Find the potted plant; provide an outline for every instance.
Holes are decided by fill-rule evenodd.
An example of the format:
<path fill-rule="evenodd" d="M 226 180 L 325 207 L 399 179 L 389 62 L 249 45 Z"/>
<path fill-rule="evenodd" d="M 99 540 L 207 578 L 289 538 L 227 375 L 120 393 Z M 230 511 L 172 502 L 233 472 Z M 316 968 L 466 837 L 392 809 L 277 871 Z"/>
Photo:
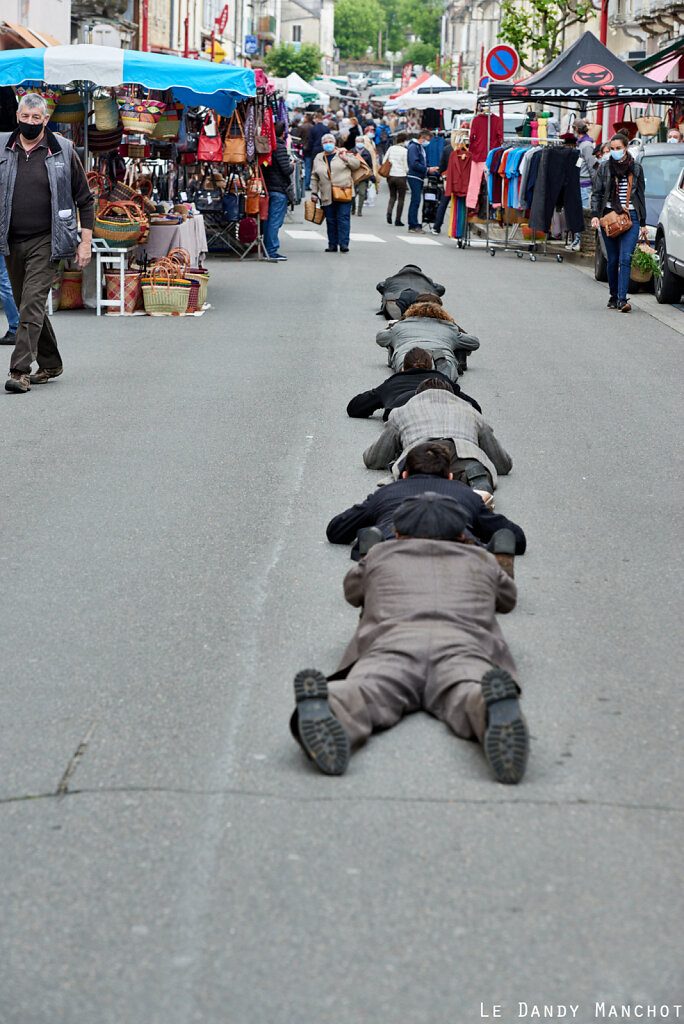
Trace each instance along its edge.
<path fill-rule="evenodd" d="M 659 277 L 662 273 L 657 259 L 656 252 L 651 246 L 646 243 L 640 243 L 636 248 L 632 257 L 630 274 L 631 280 L 641 283 L 645 283 L 651 280 L 653 276 Z"/>

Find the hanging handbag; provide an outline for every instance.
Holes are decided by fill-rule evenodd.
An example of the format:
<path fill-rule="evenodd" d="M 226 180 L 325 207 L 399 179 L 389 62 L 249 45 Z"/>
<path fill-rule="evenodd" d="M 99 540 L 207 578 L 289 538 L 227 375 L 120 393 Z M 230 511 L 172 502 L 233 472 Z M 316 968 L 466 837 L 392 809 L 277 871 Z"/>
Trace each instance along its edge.
<path fill-rule="evenodd" d="M 230 164 L 239 165 L 246 163 L 246 143 L 242 124 L 237 107 L 232 115 L 228 124 L 223 147 L 223 161 Z M 232 134 L 233 124 L 236 123 L 238 131 L 236 134 Z"/>
<path fill-rule="evenodd" d="M 222 211 L 223 193 L 217 184 L 213 169 L 209 168 L 212 182 L 212 187 L 197 187 L 193 195 L 193 201 L 197 210 L 201 212 L 215 212 Z"/>
<path fill-rule="evenodd" d="M 378 174 L 385 178 L 389 177 L 391 170 L 391 162 L 389 159 L 385 159 L 385 160 L 379 168 Z"/>
<path fill-rule="evenodd" d="M 258 238 L 258 225 L 256 219 L 250 216 L 244 216 L 240 222 L 238 228 L 238 238 L 241 243 L 253 243 Z"/>
<path fill-rule="evenodd" d="M 311 197 L 313 198 L 305 201 L 304 208 L 304 214 L 305 220 L 317 224 L 321 224 L 325 218 L 325 215 L 323 209 L 318 202 L 318 197 Z"/>
<path fill-rule="evenodd" d="M 652 137 L 657 134 L 662 120 L 659 116 L 655 115 L 652 100 L 646 107 L 645 114 L 636 118 L 636 122 L 639 132 L 642 137 Z M 649 106 L 651 112 L 649 115 Z"/>
<path fill-rule="evenodd" d="M 613 126 L 614 133 L 621 133 L 626 135 L 630 141 L 634 139 L 638 132 L 638 127 L 633 117 L 629 103 L 624 109 L 624 119 L 621 121 L 616 121 Z M 627 111 L 629 108 L 629 118 L 627 118 Z"/>
<path fill-rule="evenodd" d="M 258 211 L 259 219 L 263 221 L 268 219 L 269 213 L 269 194 L 263 174 L 258 164 L 257 165 L 258 171 L 261 181 L 261 192 L 259 196 Z"/>
<path fill-rule="evenodd" d="M 268 156 L 272 152 L 271 147 L 270 140 L 267 135 L 259 134 L 255 136 L 254 143 L 257 158 L 263 156 Z"/>
<path fill-rule="evenodd" d="M 213 120 L 208 113 L 205 119 L 200 133 L 197 150 L 197 159 L 201 162 L 223 162 L 223 144 L 219 134 L 211 136 L 207 134 L 206 128 L 208 121 Z"/>
<path fill-rule="evenodd" d="M 628 231 L 632 226 L 632 220 L 628 208 L 631 195 L 633 176 L 630 174 L 628 178 L 628 187 L 626 199 L 624 206 L 626 212 L 622 213 L 618 213 L 612 210 L 604 216 L 599 219 L 599 223 L 608 237 L 614 238 Z"/>
<path fill-rule="evenodd" d="M 374 177 L 372 169 L 362 157 L 357 153 L 357 157 L 360 161 L 360 167 L 351 171 L 353 184 L 356 185 Z"/>
<path fill-rule="evenodd" d="M 249 162 L 253 161 L 255 156 L 255 142 L 256 126 L 254 108 L 254 104 L 250 103 L 245 123 L 246 157 Z"/>

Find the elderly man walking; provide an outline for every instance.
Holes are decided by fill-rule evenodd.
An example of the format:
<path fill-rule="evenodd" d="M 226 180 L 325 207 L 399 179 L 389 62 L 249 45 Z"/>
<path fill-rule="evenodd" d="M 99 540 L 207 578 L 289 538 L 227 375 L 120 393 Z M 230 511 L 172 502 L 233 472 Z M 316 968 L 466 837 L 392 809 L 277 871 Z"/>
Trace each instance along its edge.
<path fill-rule="evenodd" d="M 49 118 L 44 98 L 34 93 L 27 93 L 20 101 L 17 114 L 17 130 L 0 134 L 0 253 L 4 255 L 19 316 L 15 345 L 10 361 L 10 374 L 5 386 L 6 392 L 27 393 L 33 384 L 44 383 L 64 372 L 52 324 L 46 314 L 47 297 L 60 259 L 73 259 L 77 267 L 84 268 L 90 262 L 94 205 L 83 167 L 71 142 L 46 129 Z M 77 209 L 80 216 L 81 240 L 79 244 Z M 34 361 L 39 365 L 36 373 L 30 373 Z"/>

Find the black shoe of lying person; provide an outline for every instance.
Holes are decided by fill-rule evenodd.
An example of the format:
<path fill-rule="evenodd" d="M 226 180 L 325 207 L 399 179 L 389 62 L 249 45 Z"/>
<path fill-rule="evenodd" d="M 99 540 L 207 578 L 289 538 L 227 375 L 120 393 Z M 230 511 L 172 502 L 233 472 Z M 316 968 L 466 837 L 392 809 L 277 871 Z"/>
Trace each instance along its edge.
<path fill-rule="evenodd" d="M 516 545 L 516 541 L 515 536 L 511 530 L 507 528 L 503 528 L 494 533 L 487 545 L 487 550 L 494 554 L 497 561 L 503 570 L 512 578 L 514 578 L 514 560 Z"/>
<path fill-rule="evenodd" d="M 373 546 L 384 541 L 382 531 L 376 526 L 364 528 L 359 530 L 357 538 L 359 557 L 364 557 Z"/>
<path fill-rule="evenodd" d="M 485 756 L 493 770 L 497 781 L 507 784 L 516 784 L 522 779 L 528 758 L 529 740 L 527 726 L 519 705 L 517 684 L 509 673 L 501 669 L 491 669 L 484 675 L 481 682 L 483 698 L 487 707 L 487 725 L 483 745 Z"/>
<path fill-rule="evenodd" d="M 350 755 L 350 745 L 346 731 L 330 710 L 327 697 L 327 681 L 323 673 L 314 669 L 307 669 L 299 672 L 295 677 L 294 684 L 296 704 L 296 709 L 290 721 L 291 732 L 308 756 L 322 772 L 328 775 L 341 775 L 346 770 Z"/>

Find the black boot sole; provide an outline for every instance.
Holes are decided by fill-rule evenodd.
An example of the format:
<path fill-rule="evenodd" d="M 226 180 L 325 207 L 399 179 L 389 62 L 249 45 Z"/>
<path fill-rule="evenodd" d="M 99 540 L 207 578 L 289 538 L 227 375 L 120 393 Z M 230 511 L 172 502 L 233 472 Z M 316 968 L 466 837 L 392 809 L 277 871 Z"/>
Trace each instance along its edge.
<path fill-rule="evenodd" d="M 349 739 L 342 725 L 333 715 L 328 704 L 327 680 L 319 670 L 307 669 L 299 672 L 295 677 L 294 684 L 296 705 L 296 725 L 300 742 L 308 756 L 322 772 L 328 775 L 342 775 L 349 764 L 350 752 Z"/>
<path fill-rule="evenodd" d="M 485 756 L 493 771 L 497 781 L 506 784 L 515 784 L 521 781 L 524 774 L 529 752 L 529 738 L 526 723 L 519 706 L 517 685 L 508 672 L 500 669 L 492 669 L 484 675 L 481 682 L 483 696 L 488 711 L 488 723 L 483 745 Z"/>

